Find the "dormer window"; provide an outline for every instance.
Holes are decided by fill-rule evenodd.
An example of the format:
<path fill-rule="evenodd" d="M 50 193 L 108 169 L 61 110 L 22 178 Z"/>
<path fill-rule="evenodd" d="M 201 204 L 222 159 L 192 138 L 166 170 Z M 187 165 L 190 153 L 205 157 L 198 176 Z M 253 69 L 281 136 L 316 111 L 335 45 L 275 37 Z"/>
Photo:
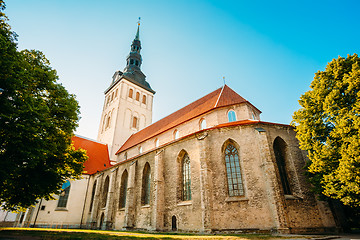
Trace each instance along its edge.
<path fill-rule="evenodd" d="M 206 129 L 206 120 L 205 119 L 201 119 L 200 122 L 200 130 Z"/>
<path fill-rule="evenodd" d="M 228 120 L 229 122 L 233 122 L 236 121 L 236 116 L 235 111 L 231 110 L 228 112 Z"/>
<path fill-rule="evenodd" d="M 175 140 L 179 138 L 179 131 L 177 130 L 175 130 L 173 134 Z"/>
<path fill-rule="evenodd" d="M 134 60 L 132 59 L 130 59 L 130 64 L 133 65 L 134 64 Z"/>

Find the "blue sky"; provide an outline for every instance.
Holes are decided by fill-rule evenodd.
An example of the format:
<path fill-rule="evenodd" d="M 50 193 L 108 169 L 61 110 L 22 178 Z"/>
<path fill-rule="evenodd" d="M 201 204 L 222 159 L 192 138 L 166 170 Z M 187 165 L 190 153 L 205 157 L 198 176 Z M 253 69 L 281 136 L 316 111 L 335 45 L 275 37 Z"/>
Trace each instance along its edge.
<path fill-rule="evenodd" d="M 81 119 L 77 134 L 96 139 L 104 98 L 103 92 L 109 86 L 113 73 L 124 68 L 131 43 L 135 35 L 138 17 L 142 19 L 140 32 L 143 62 L 142 69 L 153 89 L 157 92 L 154 100 L 153 121 L 158 120 L 212 91 L 222 86 L 223 82 L 222 77 L 225 76 L 226 84 L 262 111 L 261 120 L 288 124 L 291 120 L 292 113 L 299 108 L 298 101 L 301 94 L 308 90 L 315 72 L 325 69 L 326 64 L 339 56 L 345 57 L 349 54 L 360 53 L 360 22 L 359 17 L 360 1 L 352 0 L 334 1 L 330 0 L 306 1 L 225 1 L 206 0 L 193 1 L 111 0 L 94 1 L 90 0 L 6 0 L 6 12 L 13 30 L 19 35 L 18 42 L 19 49 L 37 49 L 42 51 L 50 61 L 53 68 L 57 70 L 61 82 L 69 92 L 76 95 L 81 107 Z"/>

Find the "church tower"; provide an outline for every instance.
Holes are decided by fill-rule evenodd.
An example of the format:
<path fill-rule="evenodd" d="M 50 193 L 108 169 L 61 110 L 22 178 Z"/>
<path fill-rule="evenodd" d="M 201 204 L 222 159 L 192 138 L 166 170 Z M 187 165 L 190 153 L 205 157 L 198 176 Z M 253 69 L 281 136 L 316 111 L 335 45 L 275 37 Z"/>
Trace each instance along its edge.
<path fill-rule="evenodd" d="M 105 97 L 104 103 L 97 140 L 108 144 L 109 148 L 110 159 L 115 162 L 115 153 L 128 138 L 134 133 L 144 128 L 152 123 L 152 116 L 153 98 L 155 91 L 151 88 L 149 83 L 145 80 L 146 76 L 141 71 L 142 58 L 140 53 L 141 49 L 141 45 L 139 33 L 140 22 L 138 22 L 138 26 L 136 34 L 131 46 L 131 50 L 126 60 L 127 62 L 123 72 L 117 70 L 113 75 L 111 85 L 104 91 Z"/>

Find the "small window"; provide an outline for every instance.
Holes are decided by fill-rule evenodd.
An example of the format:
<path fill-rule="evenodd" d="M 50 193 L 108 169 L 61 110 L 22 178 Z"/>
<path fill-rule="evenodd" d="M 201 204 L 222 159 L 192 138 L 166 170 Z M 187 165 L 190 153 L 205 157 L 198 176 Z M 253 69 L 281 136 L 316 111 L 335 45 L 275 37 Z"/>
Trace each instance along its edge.
<path fill-rule="evenodd" d="M 143 152 L 143 150 L 141 146 L 139 148 L 139 154 L 142 154 Z"/>
<path fill-rule="evenodd" d="M 237 121 L 236 120 L 236 115 L 234 111 L 232 110 L 231 109 L 228 113 L 228 121 L 231 122 Z"/>
<path fill-rule="evenodd" d="M 125 152 L 124 157 L 124 161 L 128 160 L 127 159 L 127 152 Z"/>
<path fill-rule="evenodd" d="M 256 119 L 254 112 L 252 112 L 252 116 L 253 120 L 257 120 Z"/>
<path fill-rule="evenodd" d="M 131 98 L 133 98 L 133 89 L 129 89 L 129 93 L 128 97 Z"/>
<path fill-rule="evenodd" d="M 135 65 L 138 66 L 139 66 L 139 64 L 138 60 L 135 60 Z"/>
<path fill-rule="evenodd" d="M 206 120 L 205 119 L 201 119 L 200 122 L 200 130 L 206 129 Z"/>
<path fill-rule="evenodd" d="M 45 210 L 45 205 L 42 205 L 40 210 L 43 211 Z"/>
<path fill-rule="evenodd" d="M 130 59 L 130 64 L 134 65 L 132 64 L 134 64 L 134 60 L 132 59 Z"/>
<path fill-rule="evenodd" d="M 136 92 L 136 100 L 139 101 L 140 97 L 140 93 L 138 92 Z"/>
<path fill-rule="evenodd" d="M 118 93 L 118 89 L 116 89 L 115 94 L 115 99 L 117 97 Z"/>
<path fill-rule="evenodd" d="M 179 138 L 179 131 L 177 130 L 175 130 L 173 134 L 174 136 L 174 138 L 175 140 Z"/>
<path fill-rule="evenodd" d="M 155 142 L 155 147 L 159 147 L 159 139 L 156 139 Z"/>
<path fill-rule="evenodd" d="M 113 101 L 114 97 L 114 92 L 112 92 L 110 101 Z"/>
<path fill-rule="evenodd" d="M 146 95 L 143 95 L 142 102 L 144 104 L 146 104 Z"/>
<path fill-rule="evenodd" d="M 134 116 L 133 119 L 132 126 L 133 128 L 137 128 L 138 124 L 138 118 Z"/>
<path fill-rule="evenodd" d="M 66 208 L 67 203 L 69 195 L 70 189 L 70 183 L 68 179 L 62 186 L 62 190 L 59 198 L 57 207 L 62 208 Z"/>

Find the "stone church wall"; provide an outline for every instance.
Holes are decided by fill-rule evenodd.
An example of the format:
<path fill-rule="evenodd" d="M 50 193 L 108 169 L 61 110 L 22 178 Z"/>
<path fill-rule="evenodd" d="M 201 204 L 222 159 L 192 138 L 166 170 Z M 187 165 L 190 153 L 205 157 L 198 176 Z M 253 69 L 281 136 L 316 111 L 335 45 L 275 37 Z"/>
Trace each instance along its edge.
<path fill-rule="evenodd" d="M 217 128 L 201 131 L 164 146 L 138 156 L 105 171 L 100 179 L 108 175 L 113 177 L 113 186 L 109 191 L 108 208 L 98 208 L 98 214 L 93 216 L 99 227 L 102 220 L 104 228 L 120 229 L 129 228 L 171 231 L 174 227 L 174 219 L 176 219 L 176 230 L 204 232 L 217 231 L 276 231 L 285 233 L 296 232 L 316 232 L 327 231 L 336 227 L 331 212 L 326 204 L 317 200 L 309 190 L 304 174 L 305 154 L 299 149 L 295 134 L 291 128 L 285 125 L 264 123 L 254 123 L 245 125 Z M 244 196 L 229 197 L 226 170 L 224 159 L 224 148 L 229 141 L 238 149 L 244 192 Z M 279 136 L 286 144 L 286 151 L 285 164 L 291 190 L 291 194 L 285 195 L 282 187 L 273 147 L 274 142 Z M 189 156 L 191 171 L 191 200 L 181 201 L 181 159 L 186 152 Z M 142 204 L 143 179 L 144 167 L 148 163 L 151 170 L 151 192 L 150 204 L 146 205 Z M 119 209 L 120 184 L 121 176 L 125 169 L 129 174 L 126 208 Z M 105 219 L 99 220 L 104 212 Z M 100 193 L 96 198 L 102 198 Z"/>

